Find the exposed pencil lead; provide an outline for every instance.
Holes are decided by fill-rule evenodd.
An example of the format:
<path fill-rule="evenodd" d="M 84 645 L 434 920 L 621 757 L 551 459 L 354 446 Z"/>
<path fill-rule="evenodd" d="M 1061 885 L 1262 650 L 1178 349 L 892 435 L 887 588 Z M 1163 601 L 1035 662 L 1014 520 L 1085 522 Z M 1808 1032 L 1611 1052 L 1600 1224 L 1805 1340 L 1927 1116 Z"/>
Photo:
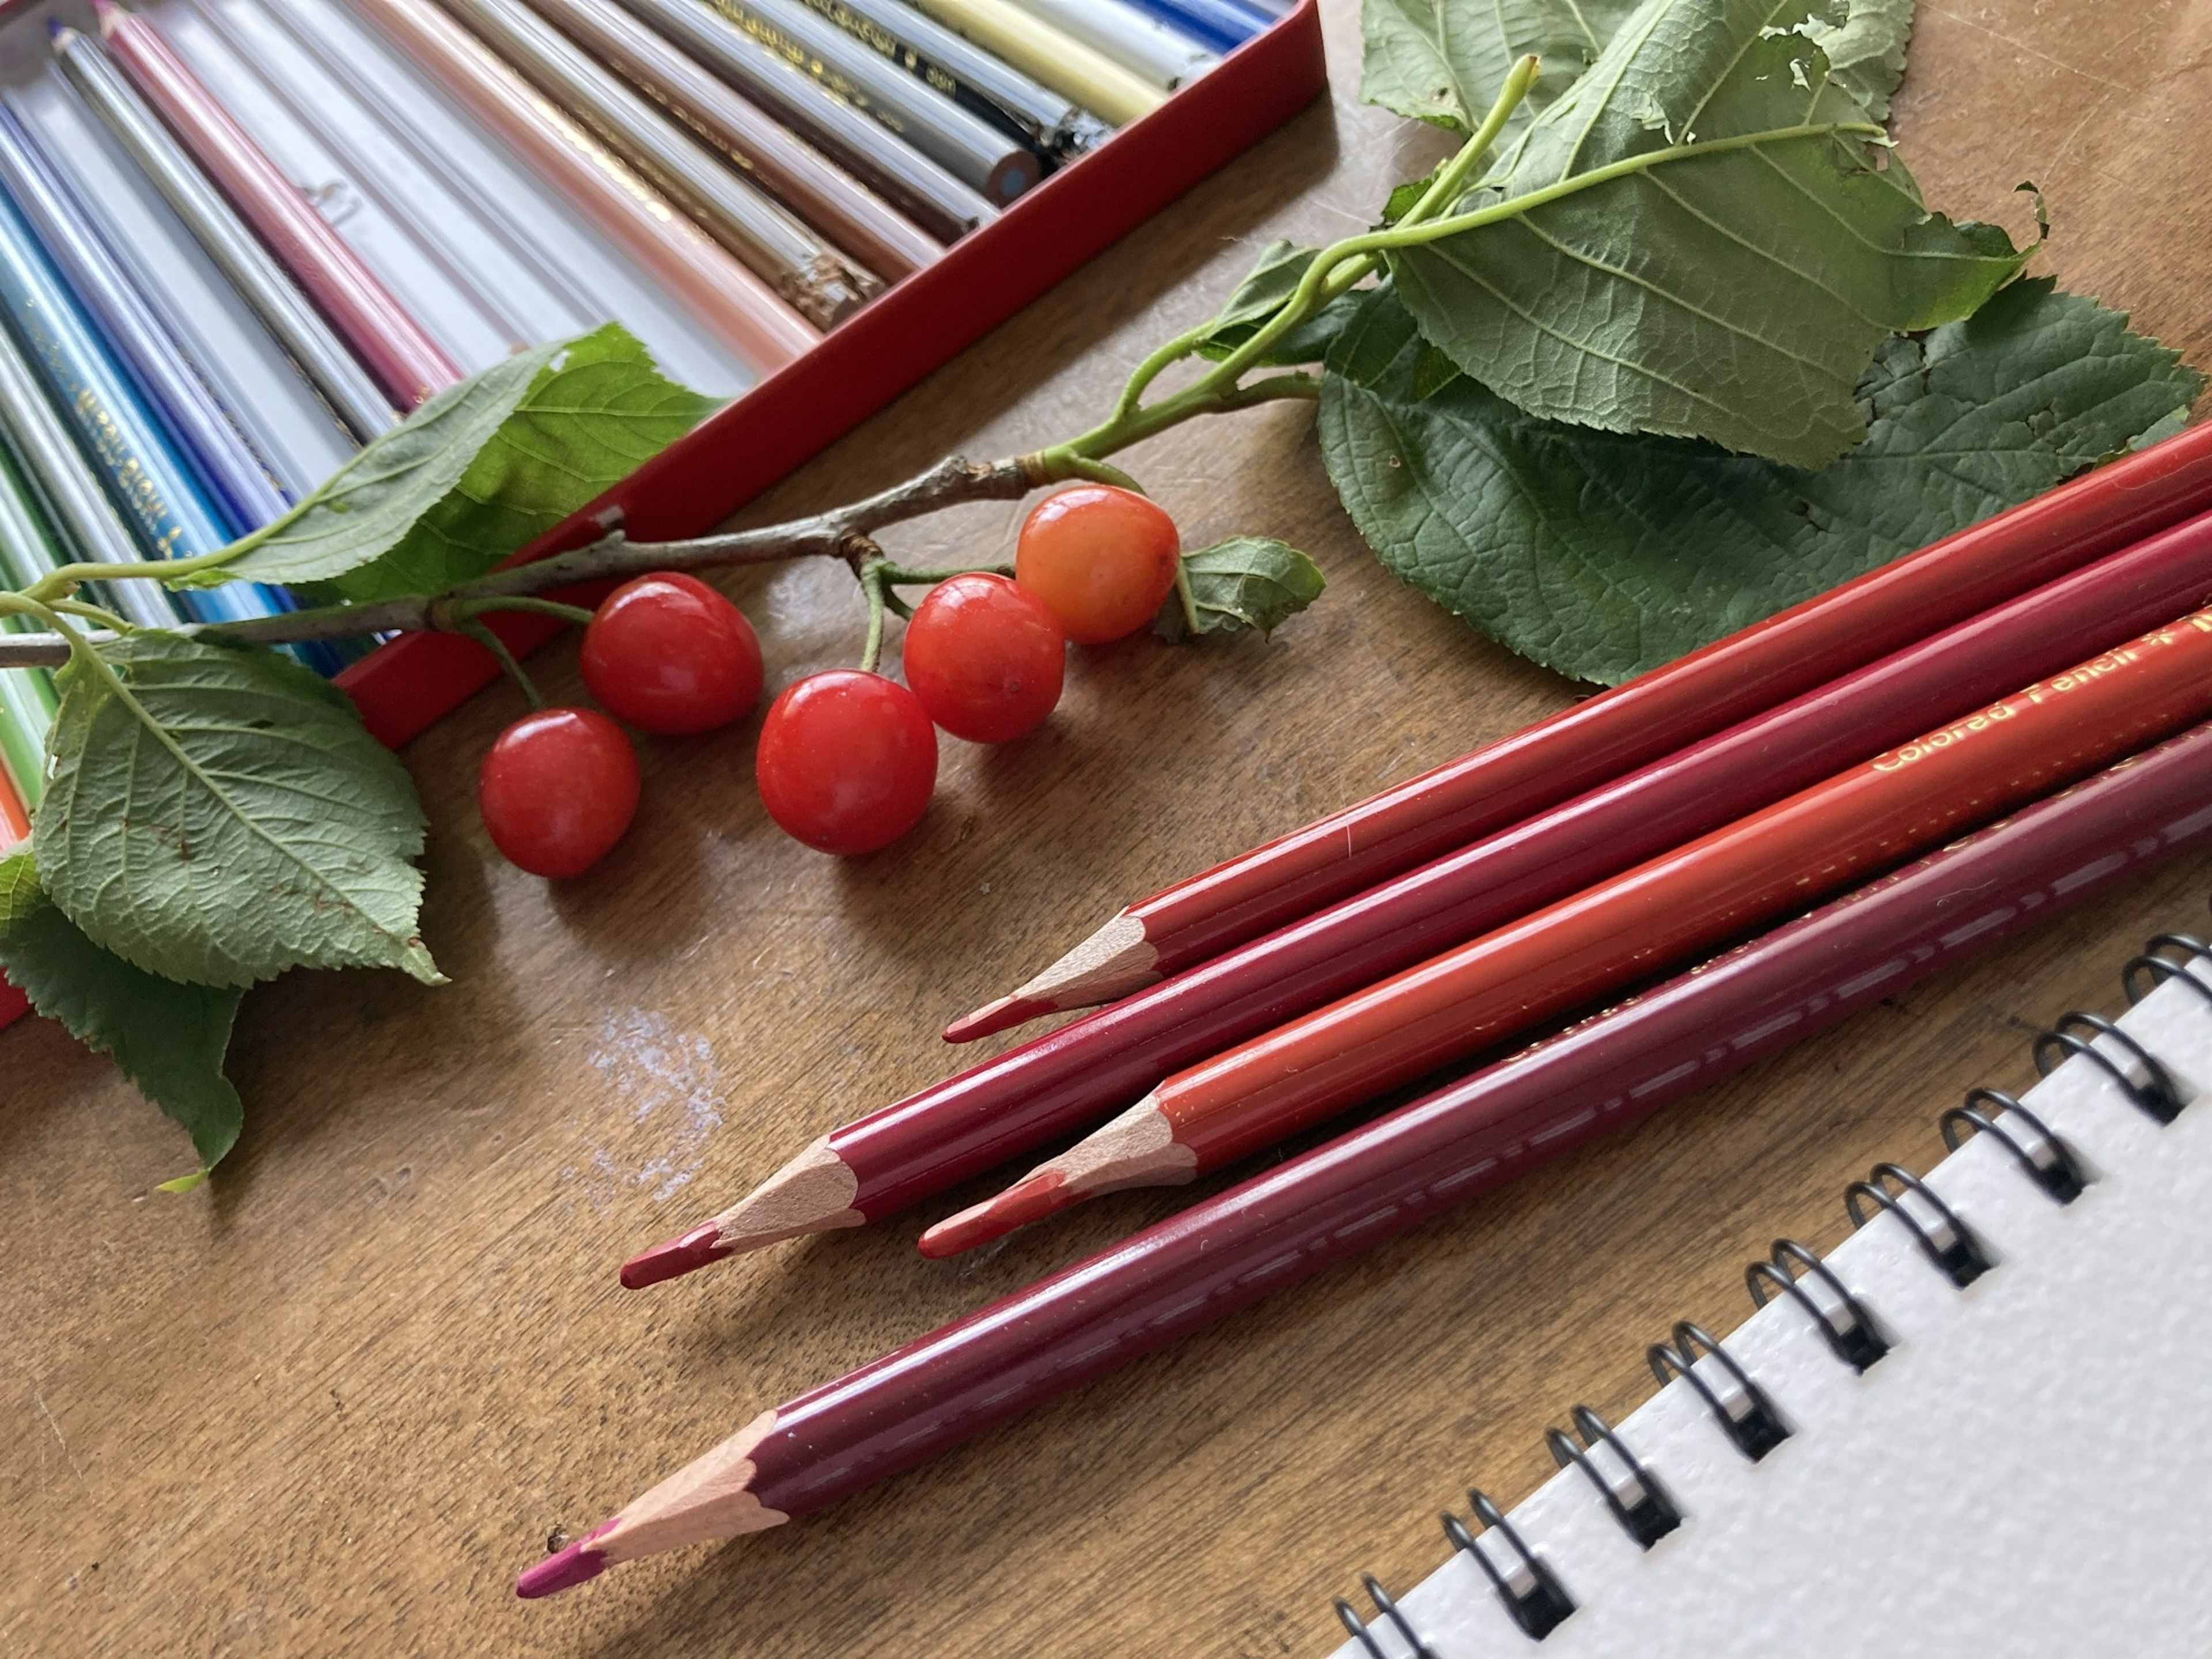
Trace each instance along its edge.
<path fill-rule="evenodd" d="M 1043 1164 L 1000 1194 L 929 1229 L 918 1243 L 923 1255 L 939 1259 L 989 1242 L 1017 1228 L 1103 1193 L 1131 1187 L 1183 1184 L 1194 1179 L 1198 1156 L 1176 1139 L 1174 1127 L 1149 1095 L 1069 1150 Z"/>
<path fill-rule="evenodd" d="M 1020 1227 L 1082 1200 L 1088 1194 L 1070 1187 L 1058 1170 L 1042 1170 L 991 1198 L 943 1220 L 926 1231 L 917 1242 L 921 1255 L 933 1259 L 945 1259 L 993 1241 Z"/>
<path fill-rule="evenodd" d="M 989 1035 L 1048 1012 L 1107 1003 L 1158 980 L 1158 951 L 1147 940 L 1144 921 L 1123 910 L 1070 951 L 1011 994 L 975 1010 L 946 1029 L 946 1041 L 959 1042 Z"/>
<path fill-rule="evenodd" d="M 859 1177 L 829 1145 L 827 1135 L 815 1141 L 736 1205 L 682 1235 L 635 1256 L 621 1268 L 621 1281 L 627 1288 L 638 1289 L 680 1276 L 726 1256 L 750 1251 L 779 1241 L 864 1224 L 866 1218 L 854 1206 L 859 1190 Z"/>
<path fill-rule="evenodd" d="M 625 1289 L 636 1290 L 681 1276 L 736 1252 L 721 1244 L 720 1224 L 712 1219 L 673 1239 L 658 1244 L 625 1261 L 620 1271 L 620 1281 Z"/>
<path fill-rule="evenodd" d="M 994 1035 L 1057 1010 L 1057 1004 L 1009 994 L 978 1008 L 949 1024 L 943 1032 L 943 1040 L 950 1043 L 962 1043 Z"/>
<path fill-rule="evenodd" d="M 601 1574 L 609 1564 L 607 1556 L 589 1547 L 589 1538 L 571 1543 L 519 1574 L 515 1584 L 515 1595 L 521 1599 L 539 1599 L 574 1587 Z"/>

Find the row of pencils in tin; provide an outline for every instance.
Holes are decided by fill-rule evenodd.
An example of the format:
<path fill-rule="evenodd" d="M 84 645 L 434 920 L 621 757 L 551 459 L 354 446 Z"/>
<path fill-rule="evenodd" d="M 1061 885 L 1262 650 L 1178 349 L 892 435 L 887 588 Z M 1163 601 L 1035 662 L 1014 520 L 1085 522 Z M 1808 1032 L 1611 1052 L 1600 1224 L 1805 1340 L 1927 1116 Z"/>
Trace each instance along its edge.
<path fill-rule="evenodd" d="M 1277 19 L 1282 0 L 176 0 L 140 14 L 93 0 L 41 10 L 50 51 L 0 93 L 0 584 L 22 586 L 60 563 L 195 556 L 259 527 L 425 398 L 512 350 L 621 320 L 673 372 L 710 392 L 732 392 L 793 360 L 836 325 Z M 21 836 L 40 793 L 40 752 L 56 697 L 42 671 L 0 671 L 0 845 Z M 173 598 L 133 580 L 94 593 L 135 624 L 230 620 L 294 606 L 289 593 L 236 584 Z M 312 667 L 334 673 L 372 641 L 292 647 Z"/>
<path fill-rule="evenodd" d="M 924 1252 L 948 1255 L 1106 1191 L 1194 1182 L 1334 1118 L 1425 1091 L 956 1322 L 768 1411 L 520 1577 L 526 1597 L 562 1589 L 631 1558 L 782 1523 L 892 1474 L 1773 1052 L 2147 865 L 2212 842 L 2212 433 L 2204 425 L 2115 463 L 1506 738 L 1124 908 L 1060 963 L 947 1033 L 970 1037 L 1056 1010 L 1092 1010 L 922 1091 L 831 1129 L 737 1204 L 623 1266 L 634 1290 L 789 1237 L 868 1224 L 1048 1144 L 1081 1137 L 1008 1188 L 924 1233 Z"/>

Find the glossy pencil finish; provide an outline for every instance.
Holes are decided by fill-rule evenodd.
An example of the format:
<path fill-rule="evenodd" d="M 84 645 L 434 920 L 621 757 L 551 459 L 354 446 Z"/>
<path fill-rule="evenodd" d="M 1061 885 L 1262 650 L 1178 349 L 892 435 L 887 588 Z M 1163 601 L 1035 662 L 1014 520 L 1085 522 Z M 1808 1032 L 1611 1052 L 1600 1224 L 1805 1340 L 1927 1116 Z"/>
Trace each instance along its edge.
<path fill-rule="evenodd" d="M 59 413 L 75 431 L 82 453 L 93 461 L 147 559 L 190 558 L 216 550 L 233 539 L 210 495 L 52 267 L 11 201 L 0 200 L 0 306 Z M 173 603 L 194 621 L 215 622 L 269 615 L 288 607 L 258 584 L 231 583 L 173 595 Z"/>
<path fill-rule="evenodd" d="M 811 76 L 835 97 L 863 112 L 996 206 L 1003 206 L 1040 181 L 1043 169 L 1038 155 L 933 88 L 920 83 L 796 0 L 684 0 L 684 4 L 706 3 L 754 40 Z"/>
<path fill-rule="evenodd" d="M 1115 1187 L 1184 1182 L 1359 1102 L 1523 1032 L 1535 1024 L 1683 960 L 2212 714 L 2212 609 L 2192 613 L 1749 816 L 1170 1078 L 1130 1110 L 993 1200 L 933 1229 L 930 1254 L 948 1254 Z"/>
<path fill-rule="evenodd" d="M 1010 66 L 902 0 L 805 0 L 811 7 L 877 52 L 1055 162 L 1072 159 L 1109 137 L 1112 129 L 1066 98 Z"/>
<path fill-rule="evenodd" d="M 354 10 L 367 16 L 617 241 L 623 245 L 755 372 L 765 376 L 802 354 L 819 339 L 819 331 L 592 137 L 533 89 L 448 15 L 427 0 L 355 0 Z"/>
<path fill-rule="evenodd" d="M 1277 20 L 1255 4 L 1241 3 L 1239 0 L 1130 0 L 1135 7 L 1219 53 L 1231 51 Z"/>
<path fill-rule="evenodd" d="M 2160 623 L 2212 590 L 2212 514 L 2207 514 L 1920 642 L 1561 805 L 1050 1032 L 828 1133 L 758 1192 L 624 1267 L 624 1282 L 636 1288 L 781 1237 L 878 1219 L 1040 1145 L 1094 1125 L 1175 1072 L 1717 828 L 1920 732 L 1932 713 L 1972 709 Z"/>
<path fill-rule="evenodd" d="M 868 191 L 863 185 L 611 0 L 534 0 L 536 9 L 594 56 L 624 76 L 653 101 L 872 271 L 892 283 L 942 257 L 943 245 Z"/>
<path fill-rule="evenodd" d="M 263 460 L 252 448 L 127 274 L 13 105 L 0 102 L 0 180 L 177 444 L 205 480 L 231 534 L 240 535 L 270 521 L 286 510 L 287 503 Z"/>
<path fill-rule="evenodd" d="M 618 0 L 625 9 L 664 35 L 720 79 L 811 143 L 939 240 L 950 243 L 995 216 L 997 210 L 982 194 L 918 150 L 884 143 L 882 125 L 833 94 L 815 77 L 752 38 L 702 0 Z"/>
<path fill-rule="evenodd" d="M 1099 52 L 1162 92 L 1174 90 L 1218 61 L 1217 56 L 1186 35 L 1121 0 L 1014 0 L 1016 9 L 1036 17 Z"/>
<path fill-rule="evenodd" d="M 125 11 L 112 0 L 93 0 L 107 51 L 210 177 L 214 179 L 399 406 L 410 409 L 462 378 L 461 371 L 181 60 L 149 20 Z"/>
<path fill-rule="evenodd" d="M 740 1432 L 520 1577 L 518 1594 L 538 1597 L 583 1583 L 617 1562 L 770 1526 L 813 1512 L 1208 1326 L 1565 1153 L 1796 1042 L 2026 927 L 2105 893 L 2124 877 L 2212 842 L 2212 728 L 2201 727 L 1785 926 L 1550 1040 L 1211 1196 L 1087 1258 L 755 1417 Z"/>
<path fill-rule="evenodd" d="M 1151 112 L 1164 100 L 1164 91 L 1109 56 L 1033 13 L 1003 0 L 921 0 L 925 9 L 938 19 L 1114 125 L 1125 125 Z"/>
<path fill-rule="evenodd" d="M 393 400 L 366 371 L 310 301 L 168 132 L 155 113 L 92 40 L 64 27 L 53 31 L 56 59 L 70 84 L 155 186 L 223 275 L 251 307 L 343 422 L 363 442 L 398 423 Z"/>
<path fill-rule="evenodd" d="M 41 389 L 37 372 L 9 332 L 0 328 L 0 438 L 43 509 L 42 519 L 64 538 L 72 561 L 122 564 L 138 562 L 143 556 L 100 482 Z M 128 580 L 95 594 L 96 599 L 141 627 L 173 627 L 183 618 L 164 592 L 150 582 Z M 10 548 L 18 561 L 40 562 L 52 556 L 49 546 L 24 544 Z M 33 572 L 33 577 L 53 567 L 50 563 Z"/>
<path fill-rule="evenodd" d="M 826 330 L 865 303 L 882 285 L 874 275 L 848 264 L 800 221 L 679 128 L 538 14 L 515 0 L 443 0 L 445 3 L 515 69 L 714 236 L 817 328 Z"/>
<path fill-rule="evenodd" d="M 0 855 L 4 855 L 30 836 L 30 822 L 27 810 L 4 770 L 0 770 Z M 20 995 L 4 979 L 0 977 L 0 1024 L 16 1016 L 21 1010 Z"/>
<path fill-rule="evenodd" d="M 58 703 L 50 674 L 38 669 L 0 669 L 0 768 L 23 805 L 34 810 L 44 793 L 44 744 Z M 11 461 L 0 456 L 0 586 L 23 589 L 62 562 L 32 493 Z M 17 632 L 43 632 L 41 625 L 28 617 L 0 617 L 0 629 Z"/>
<path fill-rule="evenodd" d="M 957 1022 L 945 1034 L 955 1042 L 986 1035 L 1049 1012 L 1108 1001 L 1527 817 L 2212 506 L 2212 423 L 2203 424 L 2093 471 L 1618 687 L 1130 905 L 1068 954 L 1012 994 Z"/>

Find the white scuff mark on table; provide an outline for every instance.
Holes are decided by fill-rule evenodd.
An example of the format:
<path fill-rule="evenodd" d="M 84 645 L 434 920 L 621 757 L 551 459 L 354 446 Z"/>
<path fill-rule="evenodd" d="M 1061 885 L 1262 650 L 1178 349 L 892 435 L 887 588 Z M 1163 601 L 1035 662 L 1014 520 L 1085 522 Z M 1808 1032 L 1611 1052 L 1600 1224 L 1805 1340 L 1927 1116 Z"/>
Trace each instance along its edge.
<path fill-rule="evenodd" d="M 720 1127 L 722 1090 L 710 1040 L 702 1034 L 680 1029 L 661 1012 L 636 1009 L 608 1009 L 586 1057 L 641 1132 L 611 1146 L 603 1142 L 592 1152 L 588 1170 L 564 1169 L 563 1176 L 585 1175 L 586 1198 L 597 1206 L 613 1199 L 621 1186 L 647 1186 L 656 1200 L 667 1200 L 696 1178 L 714 1133 Z M 647 1152 L 645 1161 L 633 1167 L 620 1154 L 634 1146 Z"/>

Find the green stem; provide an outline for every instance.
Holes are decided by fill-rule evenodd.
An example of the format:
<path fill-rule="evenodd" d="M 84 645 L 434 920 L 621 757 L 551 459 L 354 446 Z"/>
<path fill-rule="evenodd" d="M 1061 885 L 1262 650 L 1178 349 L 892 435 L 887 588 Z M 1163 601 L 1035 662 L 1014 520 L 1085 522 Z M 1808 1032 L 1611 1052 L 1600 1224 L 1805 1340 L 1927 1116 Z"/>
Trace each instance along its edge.
<path fill-rule="evenodd" d="M 502 640 L 493 630 L 474 616 L 455 616 L 452 618 L 454 630 L 476 641 L 494 656 L 504 674 L 520 688 L 532 711 L 543 709 L 546 705 L 541 692 Z"/>
<path fill-rule="evenodd" d="M 932 585 L 963 574 L 982 573 L 1012 577 L 1014 574 L 1013 567 L 1005 564 L 989 564 L 928 570 L 916 570 L 886 562 L 870 567 L 884 585 Z"/>
<path fill-rule="evenodd" d="M 884 641 L 886 583 L 884 573 L 890 568 L 885 561 L 877 561 L 865 567 L 861 574 L 861 582 L 867 605 L 866 629 L 860 669 L 864 672 L 877 672 Z"/>
<path fill-rule="evenodd" d="M 90 603 L 71 599 L 58 599 L 52 602 L 54 610 L 64 614 L 77 617 L 97 623 L 118 634 L 129 632 L 133 625 L 116 613 Z"/>
<path fill-rule="evenodd" d="M 597 614 L 590 609 L 544 599 L 520 595 L 455 600 L 449 605 L 449 612 L 457 623 L 489 612 L 506 611 L 526 611 L 551 616 L 577 626 L 587 626 Z"/>

